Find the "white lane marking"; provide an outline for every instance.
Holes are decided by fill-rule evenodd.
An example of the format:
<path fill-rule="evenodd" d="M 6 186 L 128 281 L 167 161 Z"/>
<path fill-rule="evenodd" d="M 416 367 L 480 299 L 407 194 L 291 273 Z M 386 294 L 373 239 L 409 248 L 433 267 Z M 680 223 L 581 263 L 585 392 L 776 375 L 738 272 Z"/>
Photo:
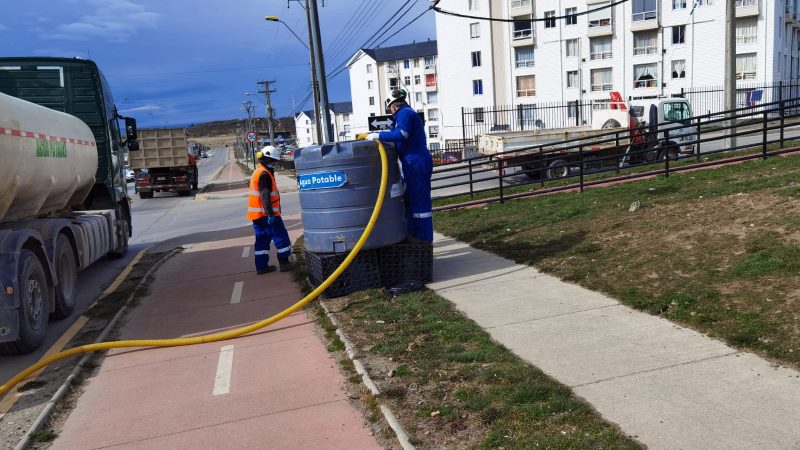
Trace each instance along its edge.
<path fill-rule="evenodd" d="M 237 304 L 240 302 L 243 288 L 243 281 L 239 281 L 234 284 L 230 302 L 232 304 Z"/>
<path fill-rule="evenodd" d="M 242 258 L 246 258 L 249 257 L 250 251 L 250 247 L 248 246 L 249 247 L 244 247 L 242 251 Z"/>
<path fill-rule="evenodd" d="M 234 345 L 227 345 L 220 348 L 219 358 L 216 373 L 215 382 L 212 394 L 214 396 L 228 394 L 230 389 L 232 370 Z"/>

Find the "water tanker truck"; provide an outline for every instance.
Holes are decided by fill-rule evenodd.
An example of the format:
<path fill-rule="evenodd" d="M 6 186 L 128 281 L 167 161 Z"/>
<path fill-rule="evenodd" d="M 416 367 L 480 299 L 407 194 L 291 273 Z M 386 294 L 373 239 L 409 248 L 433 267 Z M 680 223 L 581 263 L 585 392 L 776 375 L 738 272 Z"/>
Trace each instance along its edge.
<path fill-rule="evenodd" d="M 121 257 L 126 254 L 131 233 L 131 215 L 124 170 L 126 150 L 138 150 L 135 119 L 121 117 L 115 108 L 108 85 L 93 61 L 59 58 L 0 58 L 0 354 L 22 354 L 35 350 L 44 340 L 49 320 L 68 317 L 76 306 L 78 272 L 104 257 Z M 126 135 L 123 142 L 120 130 Z"/>

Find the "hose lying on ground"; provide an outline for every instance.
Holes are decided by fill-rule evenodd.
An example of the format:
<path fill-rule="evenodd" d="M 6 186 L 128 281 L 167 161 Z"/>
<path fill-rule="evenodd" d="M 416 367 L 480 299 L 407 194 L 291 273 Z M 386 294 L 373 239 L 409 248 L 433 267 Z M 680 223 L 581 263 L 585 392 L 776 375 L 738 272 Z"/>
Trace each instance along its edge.
<path fill-rule="evenodd" d="M 188 338 L 158 339 L 152 340 L 130 340 L 103 342 L 75 347 L 61 352 L 39 361 L 16 375 L 0 387 L 0 396 L 6 394 L 9 390 L 35 372 L 55 362 L 84 353 L 120 348 L 143 347 L 169 347 L 193 345 L 222 341 L 239 337 L 264 328 L 277 322 L 297 311 L 315 299 L 331 285 L 347 268 L 365 244 L 375 225 L 382 207 L 388 179 L 388 165 L 386 153 L 382 143 L 377 141 L 381 163 L 381 179 L 378 196 L 372 213 L 364 231 L 354 247 L 342 263 L 328 278 L 309 294 L 288 308 L 279 313 L 251 325 L 229 331 Z"/>

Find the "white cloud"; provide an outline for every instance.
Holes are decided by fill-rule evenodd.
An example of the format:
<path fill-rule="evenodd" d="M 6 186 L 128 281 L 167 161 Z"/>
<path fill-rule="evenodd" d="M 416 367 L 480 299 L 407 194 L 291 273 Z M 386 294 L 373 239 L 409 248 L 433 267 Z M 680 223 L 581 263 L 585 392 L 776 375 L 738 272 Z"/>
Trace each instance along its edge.
<path fill-rule="evenodd" d="M 145 105 L 131 108 L 123 109 L 118 112 L 123 113 L 146 113 L 144 112 L 150 113 L 163 110 L 164 109 L 162 106 L 155 104 L 147 104 Z"/>
<path fill-rule="evenodd" d="M 43 33 L 41 37 L 47 39 L 57 39 L 77 41 L 87 41 L 97 39 L 112 42 L 125 42 L 141 28 L 154 28 L 161 16 L 154 12 L 146 10 L 145 7 L 128 0 L 90 0 L 89 2 L 95 10 L 92 14 L 85 15 L 75 22 L 63 24 L 55 28 L 55 32 Z"/>

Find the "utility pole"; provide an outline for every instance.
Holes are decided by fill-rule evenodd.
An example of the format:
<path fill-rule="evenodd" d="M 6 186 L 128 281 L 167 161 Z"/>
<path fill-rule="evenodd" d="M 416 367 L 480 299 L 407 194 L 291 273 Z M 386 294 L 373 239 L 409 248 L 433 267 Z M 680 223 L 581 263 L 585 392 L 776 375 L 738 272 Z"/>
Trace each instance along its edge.
<path fill-rule="evenodd" d="M 312 93 L 314 105 L 314 109 L 315 123 L 317 139 L 321 141 L 322 135 L 322 119 L 320 114 L 319 101 L 319 86 L 316 69 L 315 47 L 312 30 L 312 22 L 311 18 L 309 0 L 305 0 L 305 10 L 307 18 L 307 26 L 311 72 Z"/>
<path fill-rule="evenodd" d="M 725 25 L 725 30 L 724 93 L 724 97 L 725 109 L 729 111 L 736 110 L 736 29 L 735 0 L 726 0 Z M 728 112 L 728 136 L 725 140 L 725 147 L 729 149 L 736 147 L 735 127 L 736 121 L 734 112 Z"/>
<path fill-rule="evenodd" d="M 334 142 L 333 133 L 333 129 L 331 121 L 327 89 L 326 76 L 321 39 L 317 0 L 307 0 L 308 10 L 312 27 L 311 26 L 313 47 L 316 49 L 315 54 L 317 79 L 319 83 L 319 98 L 320 118 L 322 119 L 323 137 L 320 143 L 329 142 Z"/>
<path fill-rule="evenodd" d="M 244 108 L 242 108 L 246 111 L 248 118 L 248 127 L 247 132 L 252 131 L 253 129 L 253 113 L 254 107 L 252 101 L 247 101 L 243 102 Z M 254 171 L 256 167 L 255 146 L 257 144 L 248 142 L 247 145 L 249 147 L 248 154 L 252 155 L 253 167 Z"/>
<path fill-rule="evenodd" d="M 265 94 L 266 100 L 267 113 L 266 116 L 268 124 L 269 139 L 270 145 L 274 145 L 273 111 L 273 109 L 271 106 L 271 102 L 270 93 L 277 91 L 273 90 L 270 90 L 270 83 L 276 83 L 275 79 L 272 81 L 261 81 L 257 83 L 259 86 L 263 86 L 265 88 L 263 90 L 259 90 L 259 93 Z"/>

